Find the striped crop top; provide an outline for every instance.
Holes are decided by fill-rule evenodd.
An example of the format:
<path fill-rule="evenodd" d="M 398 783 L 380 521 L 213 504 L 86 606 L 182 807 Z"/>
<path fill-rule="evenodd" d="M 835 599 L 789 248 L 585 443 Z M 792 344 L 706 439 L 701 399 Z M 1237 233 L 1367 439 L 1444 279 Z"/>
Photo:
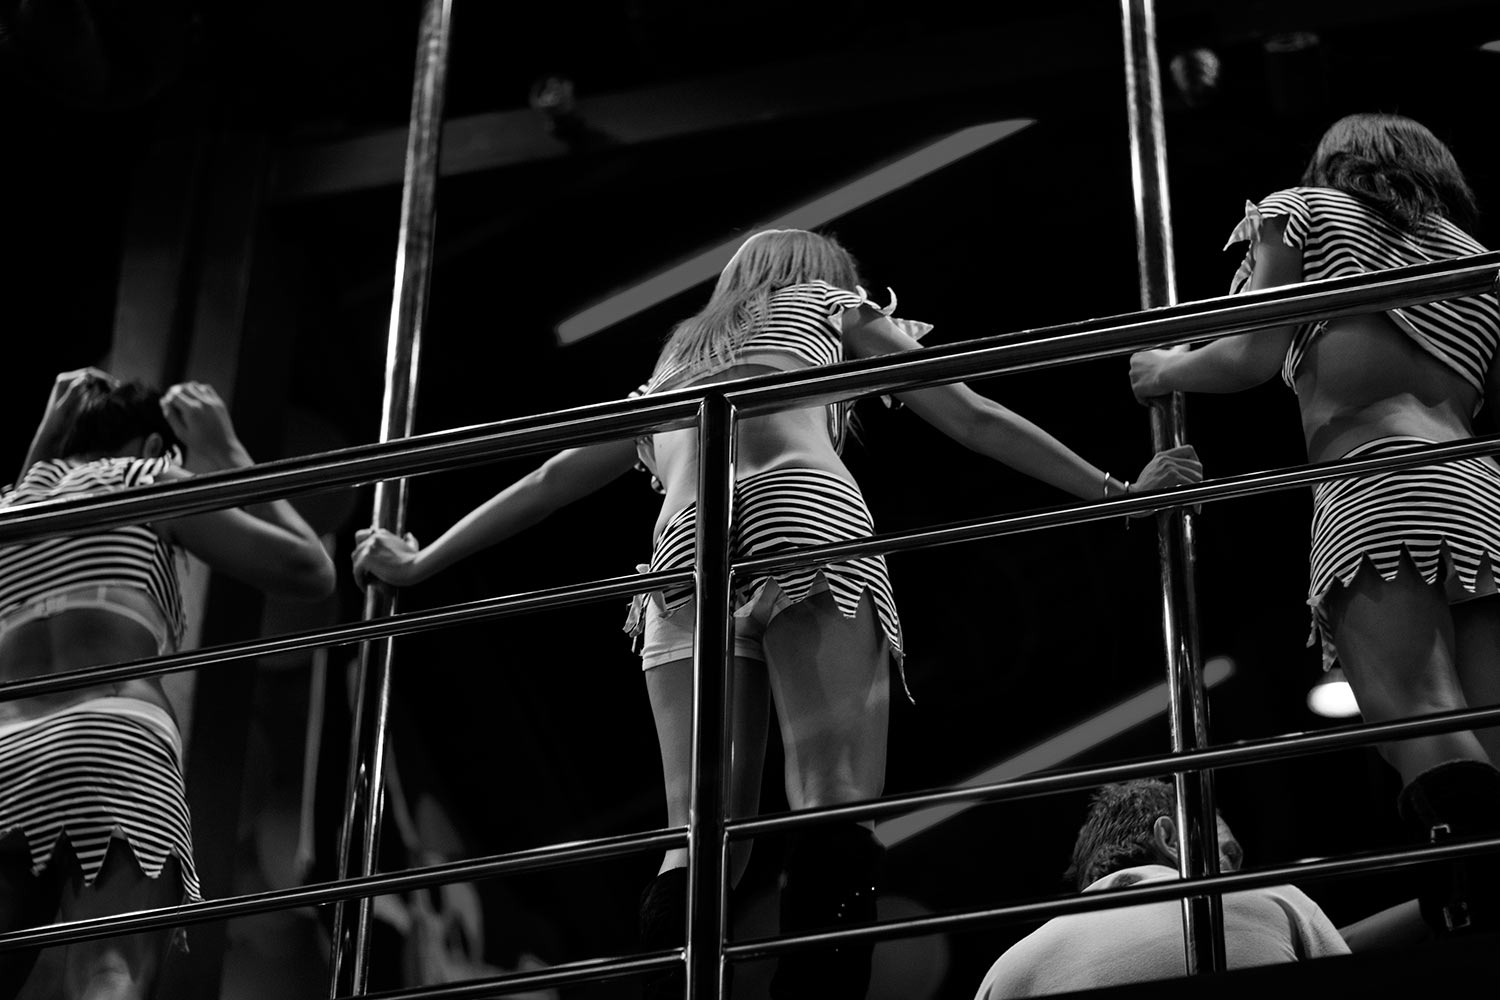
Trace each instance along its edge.
<path fill-rule="evenodd" d="M 0 618 L 51 595 L 95 585 L 118 585 L 142 590 L 156 602 L 176 640 L 180 642 L 186 628 L 174 548 L 147 525 L 124 525 L 85 534 L 0 546 Z M 46 460 L 30 466 L 18 484 L 0 489 L 0 510 L 36 503 L 104 494 L 151 483 L 168 467 L 177 464 L 173 456 L 150 459 L 109 458 L 81 463 L 68 460 Z"/>
<path fill-rule="evenodd" d="M 1275 192 L 1257 204 L 1246 203 L 1246 214 L 1225 246 L 1248 240 L 1251 245 L 1232 282 L 1231 295 L 1244 290 L 1253 271 L 1255 248 L 1264 219 L 1285 217 L 1284 243 L 1303 251 L 1303 281 L 1354 275 L 1483 253 L 1486 248 L 1447 219 L 1429 214 L 1414 233 L 1399 229 L 1369 205 L 1346 192 L 1328 188 L 1298 187 Z M 1500 300 L 1494 292 L 1388 310 L 1387 315 L 1418 345 L 1477 389 L 1483 400 L 1487 371 L 1500 343 Z M 1310 342 L 1326 327 L 1326 319 L 1298 325 L 1282 369 L 1283 380 L 1291 387 Z"/>
<path fill-rule="evenodd" d="M 685 364 L 677 364 L 658 370 L 651 379 L 630 395 L 636 396 L 680 387 L 738 365 L 760 365 L 779 371 L 795 371 L 844 361 L 842 317 L 845 310 L 870 304 L 910 336 L 918 340 L 932 329 L 932 324 L 895 318 L 896 298 L 893 291 L 886 307 L 875 307 L 862 287 L 851 292 L 820 280 L 781 288 L 770 294 L 766 316 L 754 324 L 730 358 L 715 366 L 689 371 Z M 828 405 L 828 433 L 836 450 L 841 450 L 847 435 L 849 416 L 854 400 Z M 653 475 L 653 487 L 660 490 L 651 435 L 636 439 L 640 466 Z"/>

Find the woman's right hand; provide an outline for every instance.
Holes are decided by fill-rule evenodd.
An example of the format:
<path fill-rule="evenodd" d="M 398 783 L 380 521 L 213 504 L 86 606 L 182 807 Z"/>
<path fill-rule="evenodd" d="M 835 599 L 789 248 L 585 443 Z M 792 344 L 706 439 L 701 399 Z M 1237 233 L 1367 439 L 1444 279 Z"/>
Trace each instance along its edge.
<path fill-rule="evenodd" d="M 354 581 L 363 591 L 373 578 L 395 586 L 406 586 L 422 580 L 418 561 L 420 545 L 414 536 L 408 532 L 403 538 L 382 528 L 367 528 L 356 531 L 356 544 L 352 558 Z"/>
<path fill-rule="evenodd" d="M 1203 479 L 1202 464 L 1192 446 L 1184 444 L 1158 452 L 1146 465 L 1131 486 L 1131 492 L 1142 492 L 1177 486 L 1196 484 Z"/>

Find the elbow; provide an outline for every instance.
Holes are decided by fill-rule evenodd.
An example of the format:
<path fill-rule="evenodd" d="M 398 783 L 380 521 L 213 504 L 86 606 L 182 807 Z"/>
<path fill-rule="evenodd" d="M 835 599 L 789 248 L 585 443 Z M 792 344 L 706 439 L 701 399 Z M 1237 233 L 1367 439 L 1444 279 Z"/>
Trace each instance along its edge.
<path fill-rule="evenodd" d="M 275 596 L 301 601 L 318 601 L 329 597 L 336 588 L 337 576 L 333 561 L 320 543 L 313 542 L 291 557 L 285 566 L 283 575 L 272 590 Z"/>

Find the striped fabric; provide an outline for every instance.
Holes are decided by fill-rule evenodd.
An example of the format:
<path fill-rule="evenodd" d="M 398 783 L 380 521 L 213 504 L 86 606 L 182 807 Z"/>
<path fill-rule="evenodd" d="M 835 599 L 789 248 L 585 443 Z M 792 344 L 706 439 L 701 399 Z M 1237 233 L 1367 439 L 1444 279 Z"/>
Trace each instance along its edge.
<path fill-rule="evenodd" d="M 845 310 L 873 304 L 863 287 L 851 292 L 822 281 L 779 288 L 769 297 L 767 317 L 745 332 L 745 338 L 725 364 L 693 370 L 681 363 L 657 370 L 650 380 L 631 393 L 632 397 L 682 386 L 738 365 L 759 365 L 779 371 L 799 370 L 843 361 L 842 316 Z M 828 434 L 836 451 L 842 451 L 854 400 L 828 405 Z M 932 329 L 932 324 L 895 318 L 892 314 L 896 306 L 896 295 L 888 289 L 890 303 L 877 309 L 907 334 L 919 340 Z M 660 491 L 651 436 L 637 438 L 638 466 L 653 475 L 653 487 Z"/>
<path fill-rule="evenodd" d="M 184 630 L 184 613 L 172 548 L 148 525 L 129 525 L 78 535 L 0 547 L 0 619 L 37 598 L 93 585 L 115 584 L 137 588 L 149 594 L 163 611 L 179 642 Z M 40 502 L 103 494 L 153 482 L 175 459 L 163 457 L 154 459 L 110 458 L 83 463 L 70 460 L 52 460 L 35 463 L 17 485 L 0 490 L 0 509 Z"/>
<path fill-rule="evenodd" d="M 856 484 L 823 470 L 788 467 L 747 476 L 736 484 L 730 556 L 735 561 L 772 555 L 816 545 L 867 538 L 873 534 L 873 522 Z M 794 604 L 807 599 L 822 577 L 844 616 L 854 618 L 863 594 L 869 593 L 879 621 L 898 663 L 903 657 L 902 635 L 889 576 L 883 556 L 868 556 L 820 567 L 789 570 L 753 580 L 738 588 L 735 599 L 736 613 L 747 613 L 766 587 L 775 586 Z M 689 504 L 671 518 L 658 539 L 647 571 L 660 572 L 691 567 L 694 561 L 695 505 Z M 669 615 L 685 606 L 693 597 L 691 585 L 667 589 L 652 595 Z M 649 595 L 636 597 L 625 631 L 638 637 L 644 626 L 643 602 Z"/>
<path fill-rule="evenodd" d="M 1231 294 L 1240 292 L 1250 277 L 1260 220 L 1285 217 L 1284 243 L 1303 250 L 1303 278 L 1309 280 L 1347 276 L 1484 253 L 1486 248 L 1448 220 L 1429 215 L 1414 233 L 1399 229 L 1378 212 L 1349 193 L 1327 188 L 1297 187 L 1275 192 L 1256 205 L 1247 205 L 1247 216 L 1231 237 L 1231 243 L 1249 239 L 1252 245 L 1232 284 Z M 1492 293 L 1392 309 L 1387 314 L 1421 347 L 1457 373 L 1483 395 L 1489 362 L 1500 345 L 1500 300 Z M 1311 340 L 1325 327 L 1326 320 L 1299 325 L 1283 365 L 1282 378 L 1291 386 Z"/>
<path fill-rule="evenodd" d="M 1488 585 L 1500 559 L 1500 470 L 1491 460 L 1477 459 L 1391 471 L 1353 479 L 1324 482 L 1315 486 L 1309 600 L 1313 613 L 1313 630 L 1308 643 L 1320 642 L 1325 670 L 1337 659 L 1324 603 L 1328 591 L 1336 584 L 1347 586 L 1366 562 L 1387 581 L 1394 579 L 1404 553 L 1428 583 L 1443 582 L 1451 600 L 1472 596 Z M 1392 436 L 1361 444 L 1343 457 L 1369 457 L 1434 443 L 1418 437 Z"/>
<path fill-rule="evenodd" d="M 191 831 L 174 724 L 160 708 L 131 699 L 103 697 L 37 718 L 0 725 L 0 838 L 19 830 L 26 835 L 34 874 L 44 870 L 60 840 L 66 837 L 89 884 L 99 875 L 111 837 L 120 837 L 130 845 L 144 874 L 159 878 L 169 856 L 180 860 L 185 902 L 202 899 L 192 855 Z"/>

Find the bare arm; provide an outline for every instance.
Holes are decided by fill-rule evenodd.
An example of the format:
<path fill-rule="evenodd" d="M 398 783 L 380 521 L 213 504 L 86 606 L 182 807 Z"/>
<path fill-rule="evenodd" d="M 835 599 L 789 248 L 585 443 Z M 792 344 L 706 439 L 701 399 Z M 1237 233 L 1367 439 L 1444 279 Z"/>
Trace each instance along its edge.
<path fill-rule="evenodd" d="M 23 460 L 16 482 L 20 481 L 31 467 L 38 462 L 62 457 L 62 447 L 75 416 L 94 382 L 107 387 L 118 383 L 113 377 L 98 369 L 90 367 L 60 373 L 56 377 L 43 414 Z"/>
<path fill-rule="evenodd" d="M 387 531 L 372 528 L 358 531 L 354 562 L 355 579 L 363 586 L 370 575 L 401 587 L 424 580 L 468 556 L 507 539 L 563 507 L 594 492 L 629 470 L 636 460 L 634 440 L 621 440 L 564 450 L 463 517 L 427 547 L 421 547 L 408 535 L 404 540 Z"/>
<path fill-rule="evenodd" d="M 1266 382 L 1277 374 L 1293 339 L 1295 327 L 1283 326 L 1222 338 L 1192 350 L 1170 349 L 1141 352 L 1132 357 L 1130 376 L 1134 393 L 1142 399 L 1178 392 L 1236 393 Z M 1302 281 L 1302 249 L 1287 246 L 1282 238 L 1285 219 L 1267 219 L 1254 249 L 1254 268 L 1246 289 L 1253 291 Z"/>
<path fill-rule="evenodd" d="M 964 446 L 1080 498 L 1095 498 L 1127 492 L 1127 484 L 1104 473 L 1042 428 L 999 403 L 976 393 L 965 384 L 957 383 L 895 394 L 917 415 Z M 851 355 L 864 357 L 915 349 L 919 345 L 884 316 L 846 311 L 845 347 Z M 1201 479 L 1201 466 L 1187 448 L 1162 453 L 1149 463 L 1134 486 L 1143 490 Z"/>
<path fill-rule="evenodd" d="M 285 597 L 317 599 L 328 595 L 336 584 L 333 564 L 316 533 L 285 499 L 246 508 L 215 511 L 164 522 L 159 528 L 163 535 L 219 570 L 267 592 Z M 162 406 L 169 424 L 187 449 L 186 472 L 169 473 L 166 479 L 184 478 L 189 474 L 247 467 L 255 463 L 235 434 L 222 400 L 211 387 L 197 382 L 174 386 L 163 395 Z"/>

